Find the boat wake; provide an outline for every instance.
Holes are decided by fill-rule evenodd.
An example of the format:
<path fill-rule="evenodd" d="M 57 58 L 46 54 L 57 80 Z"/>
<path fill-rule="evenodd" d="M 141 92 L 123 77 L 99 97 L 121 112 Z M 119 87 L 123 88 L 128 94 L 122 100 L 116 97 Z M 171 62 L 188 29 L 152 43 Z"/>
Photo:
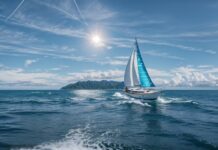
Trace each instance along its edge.
<path fill-rule="evenodd" d="M 94 142 L 91 140 L 91 136 L 88 133 L 88 128 L 83 128 L 85 129 L 78 128 L 80 129 L 72 129 L 66 134 L 64 138 L 58 141 L 50 142 L 37 145 L 31 148 L 26 148 L 12 149 L 15 150 L 102 150 L 106 149 L 106 147 L 100 143 L 103 143 L 100 141 Z"/>
<path fill-rule="evenodd" d="M 148 103 L 140 101 L 141 100 L 129 100 L 127 101 L 121 101 L 118 103 L 119 105 L 122 104 L 134 104 L 148 107 L 150 107 L 152 106 L 148 104 Z"/>
<path fill-rule="evenodd" d="M 180 98 L 170 97 L 158 97 L 157 102 L 164 104 L 172 104 L 187 103 L 194 104 L 198 104 L 198 103 L 192 100 L 188 100 Z"/>
<path fill-rule="evenodd" d="M 123 99 L 119 101 L 118 104 L 118 105 L 125 104 L 131 104 L 129 105 L 134 104 L 143 106 L 150 107 L 152 106 L 148 104 L 149 103 L 144 102 L 143 103 L 141 99 L 138 99 L 132 98 L 124 94 L 119 92 L 115 92 L 113 96 L 118 98 Z"/>
<path fill-rule="evenodd" d="M 129 99 L 127 100 L 131 99 L 133 99 L 128 96 L 120 92 L 115 92 L 113 95 L 113 97 L 115 97 L 123 99 Z"/>
<path fill-rule="evenodd" d="M 118 104 L 135 104 L 143 106 L 151 107 L 151 105 L 144 101 L 145 100 L 132 98 L 124 94 L 119 92 L 115 92 L 113 95 L 113 96 L 118 98 L 121 99 Z M 197 105 L 198 103 L 192 100 L 182 99 L 183 98 L 169 97 L 162 97 L 162 96 L 157 98 L 157 102 L 163 104 L 191 104 Z"/>

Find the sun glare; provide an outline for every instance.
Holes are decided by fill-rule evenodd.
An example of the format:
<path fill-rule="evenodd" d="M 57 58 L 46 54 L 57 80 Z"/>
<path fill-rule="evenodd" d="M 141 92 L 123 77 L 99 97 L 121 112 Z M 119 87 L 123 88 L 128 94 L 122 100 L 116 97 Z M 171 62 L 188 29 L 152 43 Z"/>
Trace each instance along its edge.
<path fill-rule="evenodd" d="M 92 35 L 91 36 L 91 41 L 94 45 L 95 46 L 100 47 L 104 45 L 103 42 L 103 41 L 102 37 L 98 34 L 94 34 Z"/>
<path fill-rule="evenodd" d="M 92 42 L 96 44 L 100 43 L 101 41 L 101 39 L 99 35 L 94 35 L 92 38 Z"/>

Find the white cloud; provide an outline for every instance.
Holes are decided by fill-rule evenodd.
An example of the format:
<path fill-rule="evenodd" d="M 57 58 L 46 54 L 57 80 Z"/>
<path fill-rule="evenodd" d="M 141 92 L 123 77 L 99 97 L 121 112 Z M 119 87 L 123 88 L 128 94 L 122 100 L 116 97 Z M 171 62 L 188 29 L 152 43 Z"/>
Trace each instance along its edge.
<path fill-rule="evenodd" d="M 83 80 L 117 80 L 122 81 L 123 79 L 123 73 L 125 73 L 121 70 L 104 70 L 106 71 L 98 70 L 89 70 L 81 72 L 76 72 L 70 73 L 63 75 L 57 74 L 59 73 L 49 72 L 41 72 L 43 71 L 31 72 L 25 71 L 24 69 L 18 68 L 10 68 L 3 65 L 0 65 L 0 89 L 52 89 L 56 88 L 57 89 L 67 84 L 72 83 Z"/>
<path fill-rule="evenodd" d="M 149 37 L 156 38 L 197 38 L 202 37 L 200 38 L 205 37 L 217 36 L 218 35 L 218 31 L 216 30 L 214 31 L 209 31 L 193 32 L 178 33 L 176 34 L 163 34 L 153 35 L 149 35 Z"/>
<path fill-rule="evenodd" d="M 70 19 L 79 21 L 79 18 L 77 14 L 76 13 L 73 1 L 69 0 L 63 0 L 60 2 L 61 1 L 56 1 L 55 3 L 51 1 L 49 2 L 50 1 L 45 2 L 47 1 L 37 1 L 39 0 L 35 1 L 37 3 L 45 6 L 51 9 L 53 9 L 59 13 L 63 14 L 65 17 Z"/>
<path fill-rule="evenodd" d="M 153 76 L 153 79 L 157 85 L 165 87 L 167 86 L 168 87 L 213 87 L 218 86 L 218 68 L 202 68 L 196 67 L 186 66 L 184 67 L 180 67 L 172 69 L 168 71 L 159 70 L 153 71 L 151 69 L 151 76 Z"/>
<path fill-rule="evenodd" d="M 32 65 L 32 64 L 37 62 L 37 60 L 32 59 L 28 59 L 26 60 L 24 65 L 26 66 L 24 67 L 28 67 L 28 66 Z"/>
<path fill-rule="evenodd" d="M 116 12 L 111 10 L 106 7 L 103 6 L 99 1 L 95 0 L 92 1 L 90 1 L 85 7 L 84 5 L 84 9 L 81 9 L 82 12 L 84 16 L 84 18 L 90 21 L 100 21 L 109 19 L 115 17 L 117 13 Z"/>
<path fill-rule="evenodd" d="M 11 88 L 9 89 L 18 88 L 33 88 L 40 87 L 44 88 L 45 87 L 50 88 L 54 86 L 57 86 L 57 81 L 55 81 L 57 77 L 55 74 L 44 72 L 27 72 L 24 70 L 20 68 L 7 68 L 5 67 L 0 69 L 0 88 Z"/>
<path fill-rule="evenodd" d="M 171 55 L 165 52 L 155 51 L 152 50 L 152 51 L 145 50 L 147 51 L 143 51 L 143 55 L 144 54 L 152 56 L 155 56 L 165 58 L 179 60 L 185 60 L 182 58 L 177 56 Z"/>
<path fill-rule="evenodd" d="M 86 35 L 85 31 L 81 28 L 69 27 L 69 26 L 67 27 L 63 25 L 58 24 L 46 21 L 45 20 L 47 19 L 37 16 L 36 18 L 35 16 L 30 14 L 28 15 L 21 12 L 17 12 L 12 20 L 13 22 L 11 23 L 18 25 L 33 29 L 39 30 L 44 32 L 48 32 L 54 34 L 63 36 L 81 38 L 85 38 L 86 36 Z"/>
<path fill-rule="evenodd" d="M 52 89 L 55 88 L 59 88 L 67 84 L 85 80 L 112 80 L 123 81 L 124 70 L 87 70 L 85 71 L 68 73 L 64 75 L 61 75 L 56 72 L 29 72 L 24 70 L 20 68 L 10 68 L 0 64 L 0 88 L 3 89 L 21 89 L 48 88 Z M 156 85 L 160 87 L 218 87 L 218 68 L 213 67 L 211 72 L 211 68 L 200 68 L 196 67 L 196 68 L 189 66 L 175 68 L 170 70 L 148 69 L 149 74 Z M 57 71 L 57 68 L 53 69 Z"/>
<path fill-rule="evenodd" d="M 213 50 L 209 49 L 195 48 L 197 47 L 188 46 L 180 44 L 177 44 L 165 42 L 153 40 L 149 40 L 145 38 L 142 36 L 141 36 L 138 41 L 140 43 L 144 43 L 153 45 L 157 45 L 162 46 L 171 47 L 187 51 L 196 52 L 200 52 L 210 54 L 216 54 L 217 52 Z M 110 39 L 109 43 L 118 47 L 128 48 L 132 48 L 133 47 L 133 43 L 134 39 L 126 38 L 114 38 Z"/>
<path fill-rule="evenodd" d="M 104 71 L 98 70 L 88 70 L 84 72 L 82 72 L 70 73 L 69 76 L 71 77 L 68 77 L 73 79 L 73 81 L 84 80 L 121 80 L 122 76 L 123 78 L 124 72 L 125 71 L 119 70 L 108 70 Z"/>

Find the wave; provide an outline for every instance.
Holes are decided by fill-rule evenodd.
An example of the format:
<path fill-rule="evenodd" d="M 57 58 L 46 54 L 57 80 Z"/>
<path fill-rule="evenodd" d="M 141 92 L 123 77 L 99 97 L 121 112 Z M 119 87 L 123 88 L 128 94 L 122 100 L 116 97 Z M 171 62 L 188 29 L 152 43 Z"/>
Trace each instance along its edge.
<path fill-rule="evenodd" d="M 192 100 L 188 100 L 180 98 L 166 97 L 158 97 L 157 102 L 164 104 L 172 104 L 183 103 L 198 104 L 198 103 Z"/>
<path fill-rule="evenodd" d="M 132 99 L 130 97 L 126 95 L 119 92 L 115 92 L 113 95 L 113 97 L 115 97 L 123 99 Z"/>
<path fill-rule="evenodd" d="M 89 126 L 88 126 L 84 128 L 74 129 L 69 130 L 69 132 L 65 135 L 63 139 L 56 141 L 44 143 L 37 145 L 31 148 L 18 148 L 15 150 L 99 150 L 116 149 L 119 147 L 120 149 L 120 145 L 118 144 L 110 144 L 109 142 L 105 142 L 105 141 L 107 138 L 108 134 L 111 134 L 111 132 L 106 131 L 96 138 L 96 136 L 91 135 L 89 130 Z"/>
<path fill-rule="evenodd" d="M 129 100 L 127 101 L 121 101 L 117 104 L 134 104 L 148 107 L 150 107 L 152 106 L 148 104 L 148 103 L 140 101 L 141 100 Z"/>
<path fill-rule="evenodd" d="M 123 104 L 134 104 L 144 106 L 151 107 L 151 105 L 147 104 L 149 103 L 143 102 L 139 99 L 132 98 L 126 95 L 119 92 L 116 92 L 112 95 L 115 97 L 119 97 L 117 98 L 125 99 L 120 101 L 119 100 L 118 105 Z"/>

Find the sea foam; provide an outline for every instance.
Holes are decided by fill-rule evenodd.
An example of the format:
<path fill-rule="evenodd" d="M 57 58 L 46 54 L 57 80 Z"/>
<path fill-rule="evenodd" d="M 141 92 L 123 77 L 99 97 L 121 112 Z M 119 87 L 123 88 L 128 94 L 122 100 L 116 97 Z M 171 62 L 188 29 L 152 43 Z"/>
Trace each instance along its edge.
<path fill-rule="evenodd" d="M 12 149 L 15 150 L 102 150 L 107 149 L 104 145 L 103 146 L 99 140 L 98 142 L 98 140 L 94 142 L 92 141 L 90 136 L 86 133 L 86 129 L 71 129 L 65 136 L 64 138 L 58 141 L 50 142 L 45 143 L 37 145 L 31 148 L 26 148 Z"/>
<path fill-rule="evenodd" d="M 169 104 L 173 103 L 171 104 L 176 103 L 174 104 L 179 103 L 185 103 L 198 104 L 198 103 L 192 100 L 188 100 L 180 98 L 172 97 L 158 97 L 157 101 L 160 103 L 165 104 Z"/>
<path fill-rule="evenodd" d="M 141 102 L 144 100 L 132 98 L 124 94 L 119 92 L 115 92 L 113 95 L 113 96 L 121 99 L 123 99 L 118 102 L 119 106 L 121 104 L 134 104 L 144 106 L 150 107 L 152 106 L 145 102 Z"/>

